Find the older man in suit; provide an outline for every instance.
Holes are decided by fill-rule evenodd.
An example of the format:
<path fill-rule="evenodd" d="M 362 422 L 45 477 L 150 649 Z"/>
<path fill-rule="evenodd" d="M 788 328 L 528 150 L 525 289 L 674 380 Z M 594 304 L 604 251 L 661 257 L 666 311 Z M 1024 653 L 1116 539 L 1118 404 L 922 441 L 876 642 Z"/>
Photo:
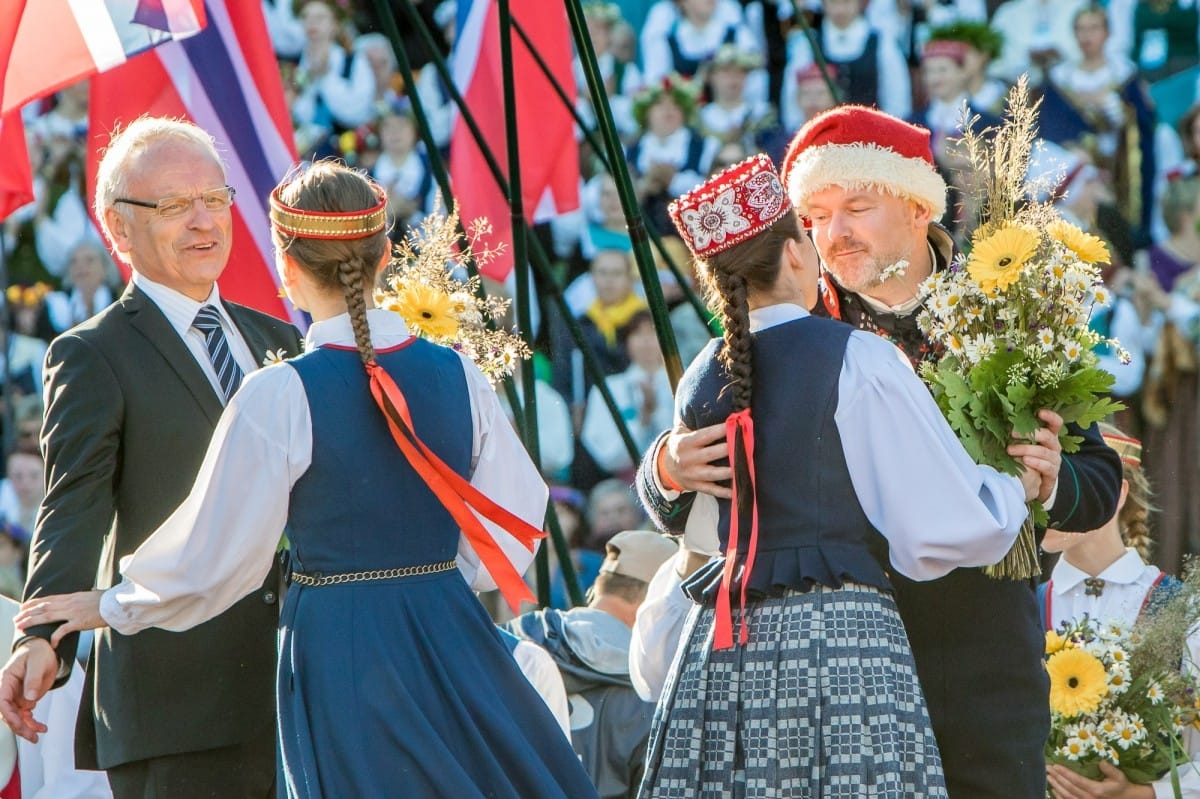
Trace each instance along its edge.
<path fill-rule="evenodd" d="M 46 409 L 42 440 L 47 472 L 47 493 L 38 516 L 25 598 L 110 586 L 119 579 L 119 559 L 133 552 L 188 494 L 224 405 L 246 372 L 257 367 L 268 351 L 298 352 L 299 336 L 289 324 L 221 299 L 215 282 L 227 265 L 231 247 L 233 194 L 210 135 L 190 124 L 144 116 L 114 137 L 98 169 L 95 210 L 115 251 L 133 268 L 132 282 L 117 304 L 53 341 L 46 360 Z M 271 574 L 261 588 L 212 621 L 184 633 L 153 631 L 129 638 L 105 629 L 97 638 L 75 735 L 78 766 L 106 770 L 115 798 L 264 797 L 274 796 L 274 672 L 278 574 Z M 0 712 L 15 732 L 31 739 L 45 729 L 30 715 L 34 704 L 52 685 L 62 685 L 72 668 L 77 636 L 67 636 L 56 651 L 48 644 L 54 625 L 28 629 L 0 675 Z"/>

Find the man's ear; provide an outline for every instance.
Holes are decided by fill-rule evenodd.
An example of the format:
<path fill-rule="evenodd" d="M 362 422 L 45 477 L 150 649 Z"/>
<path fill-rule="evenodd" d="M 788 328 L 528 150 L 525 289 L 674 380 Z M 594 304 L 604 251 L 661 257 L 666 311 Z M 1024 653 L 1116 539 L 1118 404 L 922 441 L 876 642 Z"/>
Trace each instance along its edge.
<path fill-rule="evenodd" d="M 109 231 L 114 249 L 119 253 L 128 253 L 131 248 L 131 234 L 129 220 L 115 208 L 110 206 L 105 213 L 105 221 Z"/>
<path fill-rule="evenodd" d="M 926 227 L 934 221 L 931 208 L 923 203 L 912 201 L 914 225 L 918 227 Z"/>

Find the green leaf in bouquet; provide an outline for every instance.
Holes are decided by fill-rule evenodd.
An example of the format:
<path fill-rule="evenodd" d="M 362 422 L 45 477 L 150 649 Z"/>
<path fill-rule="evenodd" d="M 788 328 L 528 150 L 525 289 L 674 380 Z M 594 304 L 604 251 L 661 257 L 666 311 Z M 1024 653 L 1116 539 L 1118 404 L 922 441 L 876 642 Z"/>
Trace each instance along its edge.
<path fill-rule="evenodd" d="M 1123 764 L 1120 768 L 1122 772 L 1130 782 L 1144 785 L 1152 783 L 1159 778 L 1160 774 L 1157 774 L 1146 767 L 1135 765 L 1127 766 Z"/>
<path fill-rule="evenodd" d="M 1072 454 L 1078 452 L 1084 440 L 1082 436 L 1075 435 L 1068 432 L 1065 426 L 1060 433 L 1060 445 L 1064 454 Z"/>
<path fill-rule="evenodd" d="M 1103 776 L 1096 761 L 1085 761 L 1073 760 L 1054 752 L 1046 751 L 1045 758 L 1048 763 L 1061 765 L 1089 779 L 1096 780 L 1101 780 Z"/>
<path fill-rule="evenodd" d="M 1049 526 L 1049 515 L 1041 501 L 1035 499 L 1029 502 L 1028 506 L 1031 517 L 1035 525 L 1041 528 L 1045 528 Z"/>
<path fill-rule="evenodd" d="M 1078 415 L 1074 421 L 1082 426 L 1087 426 L 1102 421 L 1117 412 L 1124 410 L 1126 406 L 1122 403 L 1106 396 L 1102 396 L 1094 400 L 1083 412 Z"/>

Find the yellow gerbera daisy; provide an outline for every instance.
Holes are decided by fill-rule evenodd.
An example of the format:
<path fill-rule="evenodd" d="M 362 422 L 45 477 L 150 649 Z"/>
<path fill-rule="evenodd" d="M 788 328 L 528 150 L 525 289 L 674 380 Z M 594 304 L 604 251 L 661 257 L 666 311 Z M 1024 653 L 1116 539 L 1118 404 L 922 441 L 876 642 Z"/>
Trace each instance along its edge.
<path fill-rule="evenodd" d="M 1045 633 L 1045 655 L 1049 656 L 1061 650 L 1066 646 L 1067 642 L 1065 638 L 1054 631 L 1050 630 Z"/>
<path fill-rule="evenodd" d="M 438 289 L 423 283 L 414 281 L 398 288 L 394 303 L 389 303 L 390 309 L 399 312 L 409 326 L 422 335 L 432 338 L 451 338 L 458 332 L 458 321 L 454 314 L 454 303 L 448 295 Z"/>
<path fill-rule="evenodd" d="M 1089 264 L 1109 263 L 1109 252 L 1107 246 L 1100 238 L 1086 233 L 1076 226 L 1064 220 L 1058 220 L 1048 225 L 1046 229 L 1050 236 L 1061 243 L 1074 253 L 1079 260 Z"/>
<path fill-rule="evenodd" d="M 1107 691 L 1105 667 L 1097 658 L 1080 648 L 1066 648 L 1050 656 L 1047 662 L 1047 669 L 1050 679 L 1050 706 L 1052 711 L 1067 717 L 1073 717 L 1083 713 L 1094 711 Z"/>
<path fill-rule="evenodd" d="M 1006 289 L 1017 280 L 1024 265 L 1036 252 L 1039 242 L 1035 234 L 1022 228 L 1013 226 L 1001 229 L 974 245 L 967 266 L 969 274 L 978 282 L 985 292 Z"/>

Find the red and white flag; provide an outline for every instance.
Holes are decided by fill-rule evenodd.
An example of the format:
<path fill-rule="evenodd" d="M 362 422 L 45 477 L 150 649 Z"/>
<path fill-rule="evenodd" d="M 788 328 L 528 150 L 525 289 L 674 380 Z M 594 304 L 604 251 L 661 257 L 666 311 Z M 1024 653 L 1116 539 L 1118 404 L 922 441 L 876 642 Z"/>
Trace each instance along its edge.
<path fill-rule="evenodd" d="M 98 156 L 113 129 L 146 114 L 188 119 L 214 136 L 237 196 L 233 209 L 233 246 L 230 261 L 219 282 L 222 296 L 302 325 L 304 319 L 281 300 L 269 229 L 267 201 L 270 192 L 296 161 L 293 133 L 280 76 L 260 2 L 248 0 L 208 0 L 203 4 L 208 26 L 197 36 L 164 44 L 92 79 L 89 106 L 89 186 L 93 185 Z M 139 4 L 143 16 L 153 15 L 152 6 L 171 7 L 170 0 Z"/>
<path fill-rule="evenodd" d="M 508 177 L 505 113 L 516 113 L 518 134 L 523 207 L 537 222 L 578 208 L 579 152 L 572 117 L 522 39 L 513 31 L 514 80 L 517 90 L 514 109 L 505 109 L 500 54 L 498 8 L 494 0 L 459 0 L 453 63 L 454 82 L 479 126 L 488 147 Z M 459 202 L 464 222 L 480 217 L 487 217 L 498 241 L 511 242 L 512 230 L 509 203 L 493 178 L 482 153 L 462 119 L 456 118 L 452 129 L 450 167 L 453 191 Z M 511 14 L 555 77 L 555 81 L 572 96 L 574 89 L 571 43 L 565 6 L 540 0 L 511 0 Z M 481 268 L 489 278 L 503 281 L 514 268 L 511 247 L 502 256 Z"/>
<path fill-rule="evenodd" d="M 205 26 L 203 0 L 0 0 L 0 221 L 33 198 L 32 174 L 20 112 L 23 105 L 85 78 L 124 63 L 130 56 L 159 44 L 196 34 Z"/>
<path fill-rule="evenodd" d="M 121 65 L 134 55 L 163 43 L 198 34 L 206 24 L 202 0 L 28 0 L 20 19 L 4 79 L 0 114 L 6 114 L 30 101 L 49 94 L 86 77 Z"/>

